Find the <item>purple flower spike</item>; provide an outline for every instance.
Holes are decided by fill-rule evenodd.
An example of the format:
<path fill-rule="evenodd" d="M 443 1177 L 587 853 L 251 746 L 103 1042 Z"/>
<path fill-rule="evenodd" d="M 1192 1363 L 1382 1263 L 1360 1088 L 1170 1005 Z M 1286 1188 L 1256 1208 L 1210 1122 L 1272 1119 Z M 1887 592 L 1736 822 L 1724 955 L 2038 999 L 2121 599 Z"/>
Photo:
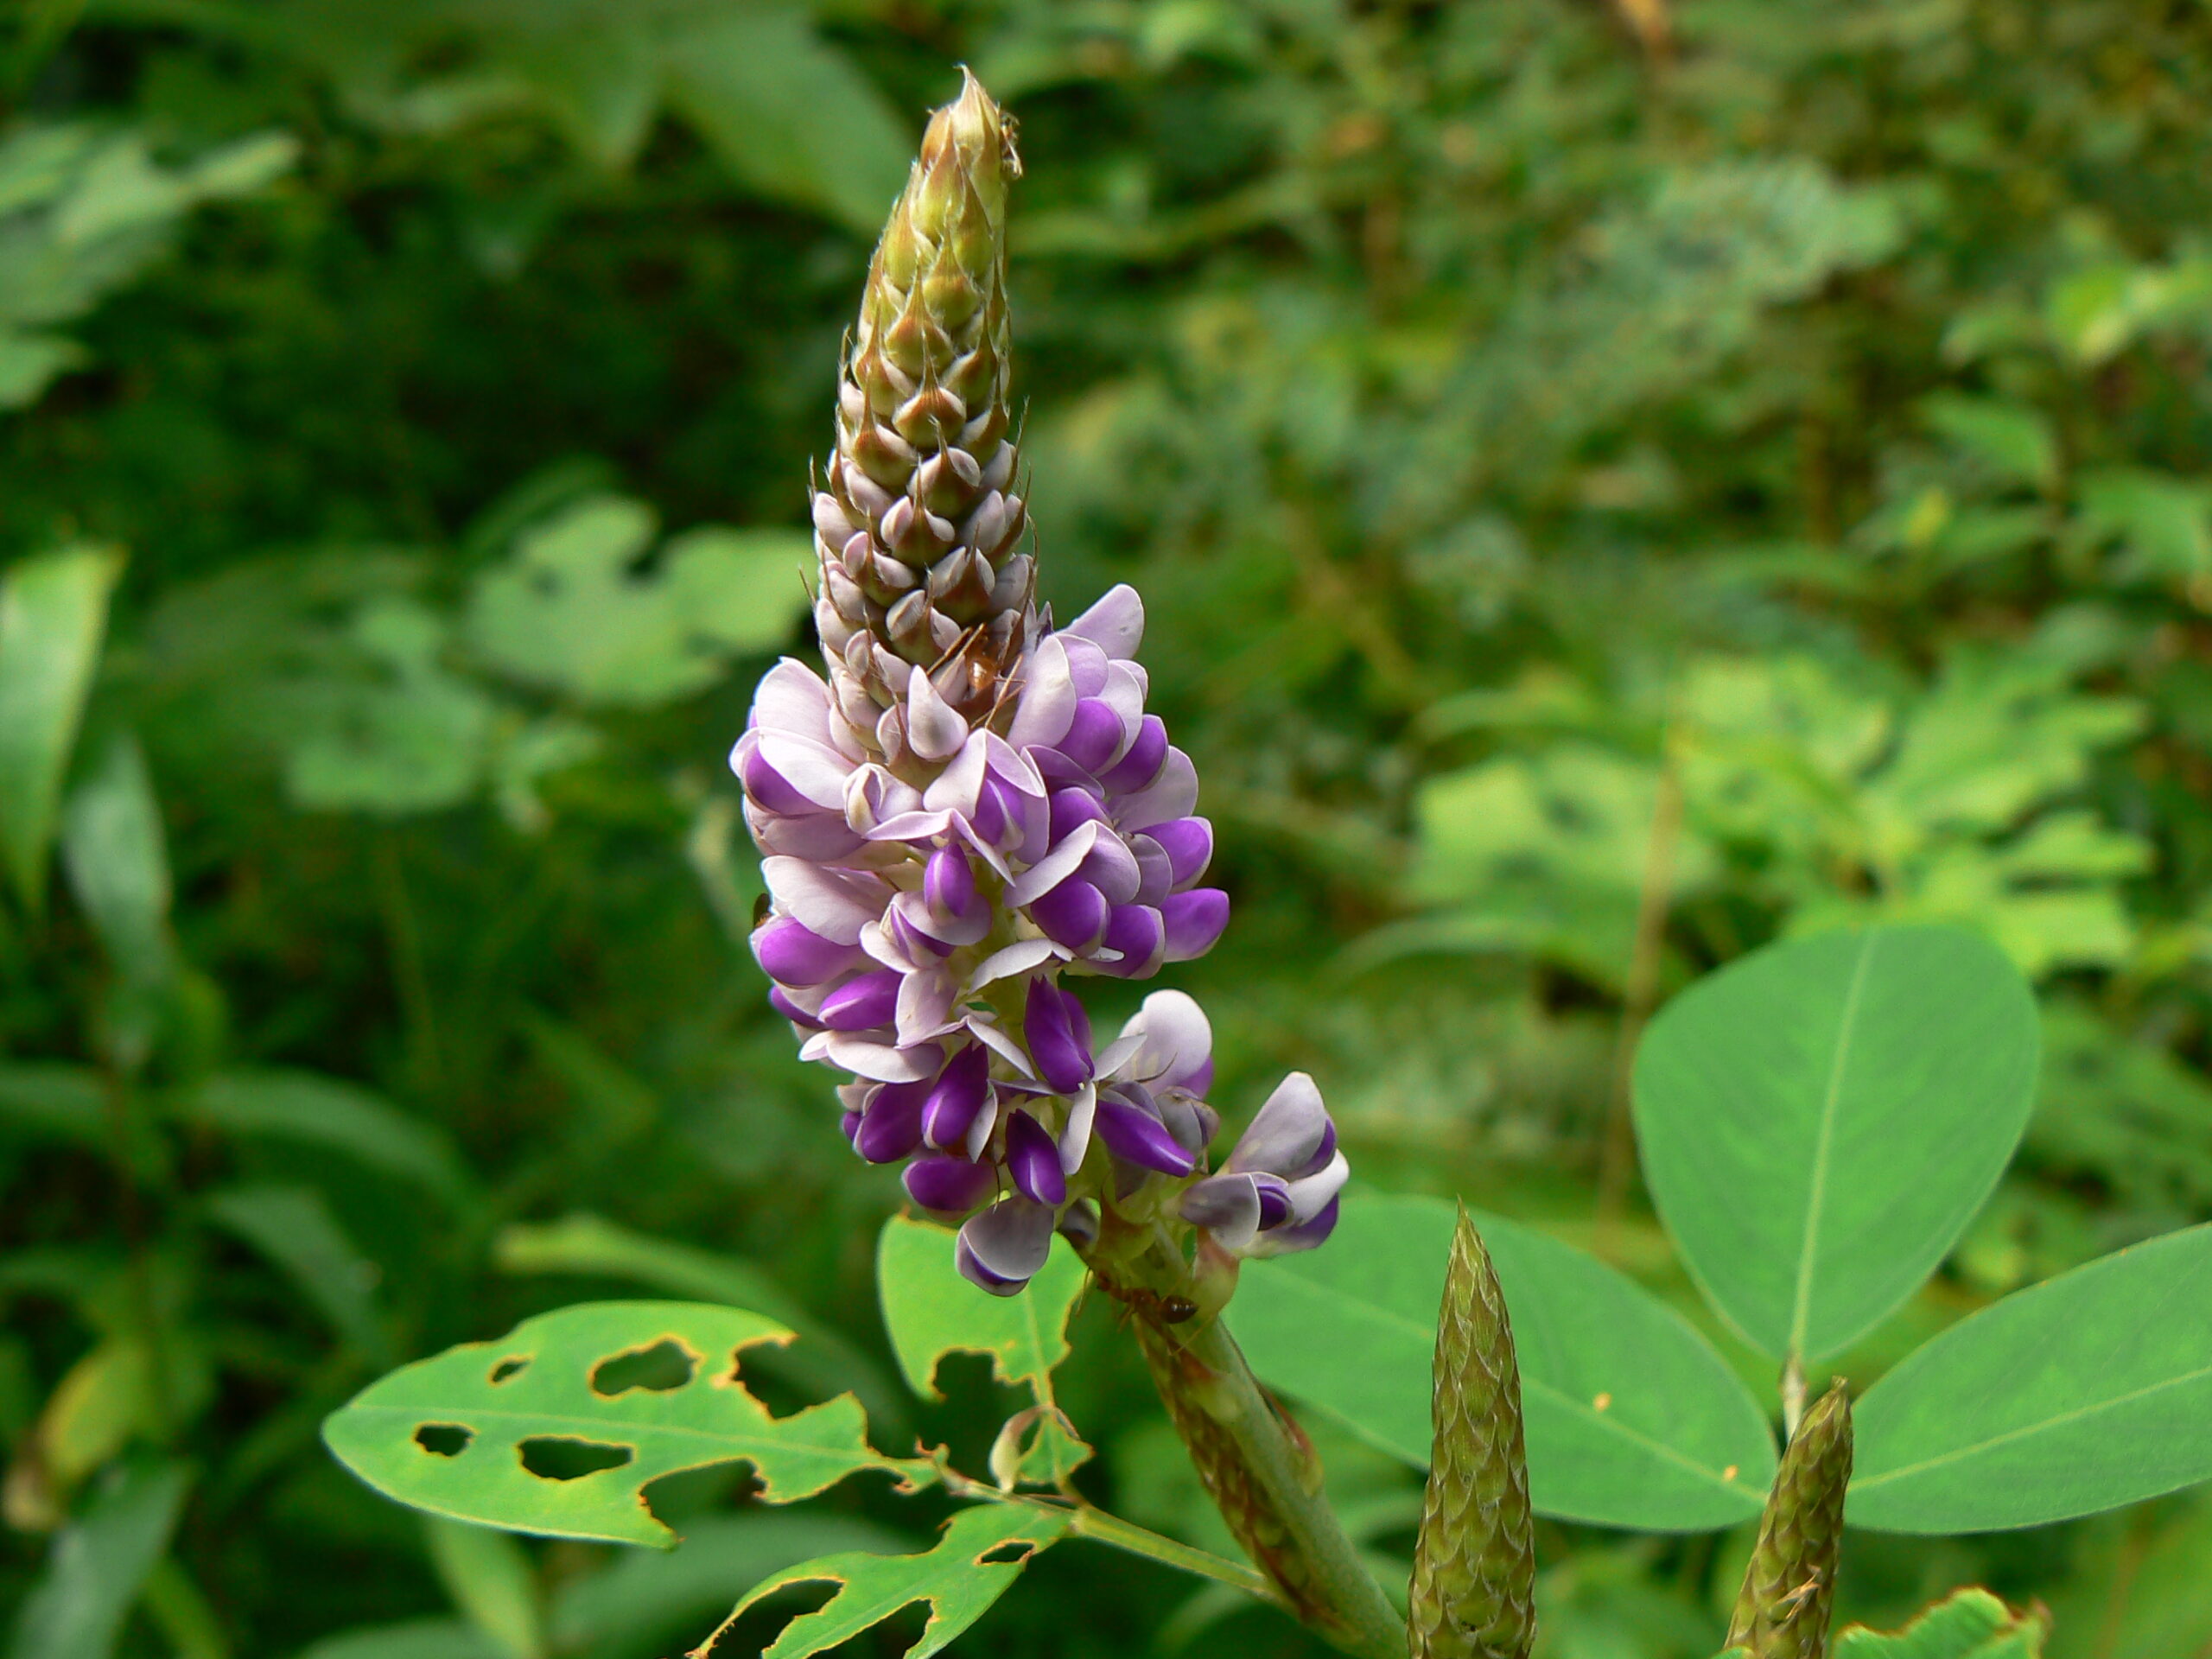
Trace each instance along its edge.
<path fill-rule="evenodd" d="M 1173 962 L 1192 960 L 1210 951 L 1226 927 L 1230 907 L 1228 895 L 1220 889 L 1199 888 L 1171 896 L 1161 907 L 1166 938 L 1166 960 Z"/>
<path fill-rule="evenodd" d="M 921 1144 L 922 1105 L 929 1090 L 926 1084 L 892 1084 L 880 1086 L 868 1101 L 854 1138 L 855 1148 L 869 1163 L 892 1163 L 912 1154 Z"/>
<path fill-rule="evenodd" d="M 772 918 L 752 935 L 750 943 L 757 961 L 771 977 L 788 986 L 811 987 L 824 984 L 842 972 L 866 960 L 855 947 L 838 944 L 821 937 L 792 917 Z"/>
<path fill-rule="evenodd" d="M 1083 955 L 1096 948 L 1107 933 L 1109 914 L 1109 902 L 1095 886 L 1073 877 L 1032 901 L 1029 909 L 1032 918 L 1048 938 Z"/>
<path fill-rule="evenodd" d="M 1067 1187 L 1058 1147 L 1052 1136 L 1037 1119 L 1026 1111 L 1014 1111 L 1007 1116 L 1005 1129 L 1006 1167 L 1018 1191 L 1037 1203 L 1055 1206 L 1066 1201 Z"/>
<path fill-rule="evenodd" d="M 1032 1060 L 1046 1084 L 1057 1093 L 1070 1095 L 1091 1078 L 1093 1068 L 1087 1019 L 1075 996 L 1040 977 L 1032 981 L 1024 1014 L 1024 1034 Z"/>
<path fill-rule="evenodd" d="M 1180 1145 L 1161 1120 L 1122 1100 L 1102 1095 L 1097 1103 L 1094 1131 L 1116 1157 L 1147 1169 L 1178 1178 L 1190 1174 L 1197 1166 L 1197 1156 Z"/>
<path fill-rule="evenodd" d="M 817 1017 L 821 1024 L 833 1031 L 853 1032 L 868 1030 L 890 1024 L 895 1014 L 902 974 L 893 969 L 880 969 L 857 976 L 824 997 Z"/>
<path fill-rule="evenodd" d="M 925 902 L 933 917 L 949 923 L 966 917 L 978 897 L 972 870 L 964 852 L 949 845 L 934 853 L 925 866 L 923 891 Z"/>
<path fill-rule="evenodd" d="M 915 1203 L 925 1209 L 943 1213 L 963 1213 L 972 1210 L 994 1192 L 996 1179 L 992 1166 L 952 1155 L 937 1154 L 917 1158 L 903 1171 L 902 1182 Z"/>
<path fill-rule="evenodd" d="M 970 1217 L 961 1228 L 955 1256 L 960 1271 L 973 1282 L 995 1295 L 1009 1296 L 1017 1294 L 1046 1262 L 1055 1227 L 1052 1209 L 1019 1197 L 1011 1197 Z"/>
<path fill-rule="evenodd" d="M 980 1044 L 971 1044 L 954 1057 L 930 1091 L 919 1111 L 922 1135 L 931 1146 L 944 1152 L 963 1147 L 980 1112 L 991 1097 L 988 1051 Z"/>

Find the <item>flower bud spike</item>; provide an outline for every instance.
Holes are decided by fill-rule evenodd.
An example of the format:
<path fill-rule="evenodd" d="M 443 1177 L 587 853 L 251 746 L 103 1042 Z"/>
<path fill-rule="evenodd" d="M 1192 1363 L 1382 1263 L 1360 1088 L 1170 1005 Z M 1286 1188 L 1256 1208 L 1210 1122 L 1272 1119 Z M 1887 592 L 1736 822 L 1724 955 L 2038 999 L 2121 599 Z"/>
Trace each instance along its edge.
<path fill-rule="evenodd" d="M 1758 1538 L 1733 1611 L 1726 1644 L 1746 1649 L 1757 1659 L 1827 1659 L 1846 1493 L 1853 1463 L 1853 1431 L 1849 1393 L 1840 1377 L 1826 1395 L 1806 1412 L 1783 1455 L 1762 1518 Z"/>
<path fill-rule="evenodd" d="M 1462 1208 L 1453 1241 L 1440 1315 L 1433 1391 L 1433 1447 L 1409 1595 L 1408 1630 L 1411 1659 L 1527 1659 L 1535 1635 L 1535 1560 L 1517 1362 L 1504 1299 L 1480 1237 Z"/>

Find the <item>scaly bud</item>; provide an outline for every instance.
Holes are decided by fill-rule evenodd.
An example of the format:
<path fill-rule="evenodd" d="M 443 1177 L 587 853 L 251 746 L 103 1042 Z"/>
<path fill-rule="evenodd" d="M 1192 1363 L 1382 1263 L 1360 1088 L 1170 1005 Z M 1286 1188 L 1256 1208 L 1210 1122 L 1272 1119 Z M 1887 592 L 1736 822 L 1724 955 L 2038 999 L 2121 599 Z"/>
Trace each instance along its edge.
<path fill-rule="evenodd" d="M 816 611 L 839 710 L 858 753 L 884 760 L 919 785 L 937 772 L 937 759 L 907 731 L 908 664 L 925 670 L 938 694 L 970 727 L 995 714 L 1034 624 L 1031 562 L 1016 551 L 1027 529 L 1007 396 L 1011 346 L 1003 263 L 1007 184 L 1019 175 L 1012 122 L 969 75 L 959 99 L 933 115 L 906 189 L 893 209 L 873 258 L 858 321 L 842 363 L 836 448 L 813 509 L 823 578 Z"/>
<path fill-rule="evenodd" d="M 1829 1651 L 1829 1632 L 1846 1495 L 1853 1459 L 1849 1394 L 1840 1378 L 1827 1395 L 1806 1414 L 1783 1456 L 1765 1508 L 1757 1543 L 1733 1611 L 1727 1645 L 1746 1649 L 1757 1659 L 1825 1659 Z"/>
<path fill-rule="evenodd" d="M 1433 1377 L 1432 1462 L 1409 1593 L 1408 1624 L 1412 1659 L 1527 1659 L 1535 1637 L 1535 1560 L 1517 1362 L 1503 1297 L 1480 1237 L 1462 1209 L 1452 1245 L 1440 1317 Z"/>

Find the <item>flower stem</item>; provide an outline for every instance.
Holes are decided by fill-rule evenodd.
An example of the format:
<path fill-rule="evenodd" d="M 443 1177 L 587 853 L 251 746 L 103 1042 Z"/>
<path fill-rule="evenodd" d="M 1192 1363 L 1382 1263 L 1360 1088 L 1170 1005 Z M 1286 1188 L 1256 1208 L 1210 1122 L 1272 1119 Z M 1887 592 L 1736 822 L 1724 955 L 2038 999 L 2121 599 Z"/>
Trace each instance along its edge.
<path fill-rule="evenodd" d="M 1260 1386 L 1226 1329 L 1212 1316 L 1174 1323 L 1158 1317 L 1158 1298 L 1195 1289 L 1189 1269 L 1157 1235 L 1138 1249 L 1109 1232 L 1092 1262 L 1108 1288 L 1135 1310 L 1135 1327 L 1155 1383 L 1203 1481 L 1236 1537 L 1295 1617 L 1341 1650 L 1362 1659 L 1402 1659 L 1407 1651 L 1406 1628 L 1369 1572 L 1326 1500 L 1319 1461 L 1308 1440 Z"/>

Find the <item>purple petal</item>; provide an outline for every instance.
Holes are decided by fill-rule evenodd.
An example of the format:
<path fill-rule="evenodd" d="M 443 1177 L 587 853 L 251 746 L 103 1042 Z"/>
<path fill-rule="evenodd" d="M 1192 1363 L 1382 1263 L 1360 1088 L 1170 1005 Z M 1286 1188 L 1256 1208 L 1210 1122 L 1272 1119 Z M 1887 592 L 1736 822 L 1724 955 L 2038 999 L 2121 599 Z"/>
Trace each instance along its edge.
<path fill-rule="evenodd" d="M 1009 1113 L 1005 1124 L 1006 1167 L 1019 1192 L 1038 1203 L 1055 1206 L 1066 1201 L 1067 1187 L 1055 1140 L 1037 1119 L 1024 1110 Z"/>
<path fill-rule="evenodd" d="M 948 925 L 964 918 L 978 898 L 973 873 L 965 853 L 948 845 L 931 855 L 925 867 L 923 893 L 928 909 Z"/>
<path fill-rule="evenodd" d="M 859 975 L 824 996 L 817 1017 L 823 1025 L 832 1031 L 857 1032 L 889 1025 L 896 1014 L 902 976 L 896 969 L 882 969 Z"/>
<path fill-rule="evenodd" d="M 1198 888 L 1169 896 L 1160 909 L 1166 928 L 1166 961 L 1175 962 L 1192 960 L 1207 953 L 1219 939 L 1228 923 L 1230 909 L 1228 895 L 1221 889 Z"/>
<path fill-rule="evenodd" d="M 1173 887 L 1173 868 L 1168 855 L 1150 836 L 1140 833 L 1128 836 L 1128 843 L 1139 868 L 1139 885 L 1132 901 L 1155 909 L 1169 894 Z"/>
<path fill-rule="evenodd" d="M 922 1107 L 930 1086 L 924 1083 L 888 1084 L 880 1087 L 865 1106 L 855 1140 L 855 1148 L 868 1162 L 880 1164 L 896 1161 L 913 1153 L 921 1144 Z"/>
<path fill-rule="evenodd" d="M 1050 939 L 1081 954 L 1095 948 L 1101 941 L 1108 924 L 1110 908 L 1105 897 L 1095 886 L 1078 879 L 1070 879 L 1033 901 L 1027 908 L 1031 918 Z"/>
<path fill-rule="evenodd" d="M 919 1157 L 909 1164 L 901 1176 L 904 1185 L 914 1202 L 925 1209 L 948 1213 L 967 1212 L 992 1195 L 996 1185 L 995 1170 L 988 1163 L 973 1162 L 963 1157 L 938 1154 Z"/>
<path fill-rule="evenodd" d="M 1005 1199 L 969 1218 L 961 1228 L 956 1255 L 960 1271 L 980 1287 L 997 1295 L 1014 1295 L 1044 1265 L 1049 1255 L 1054 1226 L 1053 1211 L 1018 1196 Z"/>
<path fill-rule="evenodd" d="M 816 933 L 792 917 L 772 918 L 751 936 L 750 944 L 758 963 L 771 977 L 789 986 L 810 987 L 825 983 L 862 959 L 855 947 L 837 944 Z"/>
<path fill-rule="evenodd" d="M 1306 1169 L 1325 1139 L 1333 1139 L 1333 1128 L 1319 1090 L 1310 1075 L 1300 1071 L 1288 1074 L 1268 1099 L 1238 1141 L 1224 1168 L 1230 1171 L 1265 1172 L 1286 1175 Z"/>
<path fill-rule="evenodd" d="M 1250 1177 L 1258 1196 L 1260 1211 L 1259 1225 L 1262 1230 L 1279 1227 L 1292 1218 L 1294 1212 L 1292 1198 L 1287 1184 L 1279 1178 L 1269 1175 L 1257 1175 Z"/>
<path fill-rule="evenodd" d="M 1121 953 L 1119 961 L 1096 963 L 1100 971 L 1119 977 L 1139 978 L 1149 976 L 1165 958 L 1166 935 L 1161 911 L 1141 905 L 1126 905 L 1115 909 L 1109 918 L 1103 942 L 1105 947 Z"/>
<path fill-rule="evenodd" d="M 1147 830 L 1159 823 L 1190 816 L 1195 810 L 1198 795 L 1195 766 L 1183 751 L 1171 748 L 1156 779 L 1149 786 L 1136 793 L 1120 797 L 1111 804 L 1115 822 L 1126 833 Z"/>
<path fill-rule="evenodd" d="M 1064 840 L 1083 823 L 1088 822 L 1105 823 L 1107 814 L 1092 791 L 1080 786 L 1068 786 L 1055 790 L 1050 797 L 1049 833 L 1055 845 Z"/>
<path fill-rule="evenodd" d="M 1178 1142 L 1196 1158 L 1201 1158 L 1219 1129 L 1219 1117 L 1212 1108 L 1185 1089 L 1166 1087 L 1153 1096 L 1157 1113 Z"/>
<path fill-rule="evenodd" d="M 819 808 L 782 777 L 755 747 L 737 763 L 737 773 L 749 799 L 770 811 L 787 816 L 802 816 L 817 811 Z"/>
<path fill-rule="evenodd" d="M 1145 790 L 1159 777 L 1169 747 L 1164 722 L 1156 715 L 1146 715 L 1138 734 L 1122 758 L 1098 779 L 1109 793 L 1126 794 Z"/>
<path fill-rule="evenodd" d="M 927 1094 L 919 1118 L 922 1136 L 932 1147 L 946 1152 L 963 1145 L 976 1116 L 991 1096 L 988 1052 L 980 1045 L 971 1044 L 956 1054 Z"/>
<path fill-rule="evenodd" d="M 891 899 L 892 889 L 878 877 L 861 873 L 831 870 L 791 856 L 765 858 L 761 866 L 764 879 L 781 912 L 796 918 L 817 933 L 838 944 L 857 944 L 862 926 L 880 917 Z"/>
<path fill-rule="evenodd" d="M 1201 876 L 1211 861 L 1215 844 L 1211 823 L 1204 817 L 1179 818 L 1154 825 L 1147 832 L 1166 851 L 1172 870 L 1171 885 L 1177 889 L 1186 888 Z"/>
<path fill-rule="evenodd" d="M 1032 1059 L 1040 1077 L 1058 1093 L 1071 1093 L 1091 1077 L 1092 1063 L 1087 1028 L 1089 1023 L 1075 997 L 1040 977 L 1032 982 L 1024 1014 L 1024 1034 Z"/>
<path fill-rule="evenodd" d="M 1324 1243 L 1336 1226 L 1339 1211 L 1339 1201 L 1333 1198 L 1310 1220 L 1260 1234 L 1245 1253 L 1258 1257 L 1279 1255 L 1312 1249 Z"/>
<path fill-rule="evenodd" d="M 1086 772 L 1096 774 L 1108 765 L 1122 747 L 1126 734 L 1121 718 L 1108 702 L 1095 697 L 1085 697 L 1077 703 L 1068 732 L 1053 746 L 1063 756 Z"/>
<path fill-rule="evenodd" d="M 1127 1162 L 1177 1178 L 1191 1173 L 1196 1167 L 1196 1156 L 1179 1144 L 1163 1122 L 1157 1118 L 1122 1101 L 1103 1096 L 1097 1103 L 1093 1131 L 1112 1153 Z"/>
<path fill-rule="evenodd" d="M 1141 880 L 1137 860 L 1126 842 L 1109 827 L 1103 824 L 1098 828 L 1090 849 L 1080 865 L 1080 874 L 1116 905 L 1127 905 L 1135 899 Z"/>

